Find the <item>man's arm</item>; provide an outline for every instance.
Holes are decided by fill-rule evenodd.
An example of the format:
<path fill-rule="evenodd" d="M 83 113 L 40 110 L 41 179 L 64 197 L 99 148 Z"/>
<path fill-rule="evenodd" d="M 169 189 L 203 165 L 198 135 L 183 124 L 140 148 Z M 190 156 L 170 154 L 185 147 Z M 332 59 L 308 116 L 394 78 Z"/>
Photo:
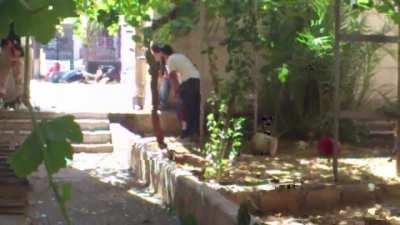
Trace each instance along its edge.
<path fill-rule="evenodd" d="M 172 88 L 172 89 L 174 96 L 177 96 L 178 92 L 179 84 L 178 73 L 175 71 L 173 71 L 168 74 L 171 84 Z"/>

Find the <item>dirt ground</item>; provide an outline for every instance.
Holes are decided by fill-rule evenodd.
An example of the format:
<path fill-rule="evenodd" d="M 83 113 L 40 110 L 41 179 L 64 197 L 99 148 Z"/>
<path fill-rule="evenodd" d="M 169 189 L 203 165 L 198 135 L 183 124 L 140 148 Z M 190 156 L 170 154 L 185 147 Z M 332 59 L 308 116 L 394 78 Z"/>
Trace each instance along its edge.
<path fill-rule="evenodd" d="M 114 148 L 113 153 L 104 153 L 88 154 L 84 153 L 74 154 L 73 161 L 69 164 L 68 169 L 61 171 L 55 176 L 58 183 L 63 183 L 68 182 L 72 184 L 72 199 L 67 205 L 69 211 L 74 225 L 179 225 L 178 220 L 168 209 L 161 207 L 161 201 L 153 196 L 144 189 L 141 189 L 134 184 L 130 168 L 130 153 L 132 144 L 140 137 L 130 132 L 118 124 L 111 124 L 110 128 L 113 134 L 112 136 Z M 30 181 L 32 188 L 29 211 L 28 215 L 32 223 L 28 225 L 63 225 L 62 219 L 53 196 L 49 191 L 46 177 L 42 168 L 41 170 L 30 177 Z"/>
<path fill-rule="evenodd" d="M 271 215 L 262 217 L 262 220 L 269 225 L 400 225 L 400 219 L 399 202 L 386 202 L 383 204 L 373 204 L 362 207 L 345 207 L 337 209 L 334 209 L 328 212 L 314 214 L 301 217 L 284 216 L 280 214 Z"/>
<path fill-rule="evenodd" d="M 112 154 L 82 154 L 75 156 L 74 162 L 68 168 L 57 174 L 56 179 L 59 183 L 70 182 L 73 187 L 72 200 L 67 204 L 68 210 L 72 218 L 74 225 L 164 225 L 173 225 L 178 224 L 177 219 L 165 209 L 159 205 L 147 202 L 130 191 L 134 186 L 131 182 L 131 175 L 128 169 L 114 168 L 107 162 L 114 161 Z M 62 219 L 52 193 L 49 192 L 48 185 L 43 169 L 30 178 L 32 189 L 29 211 L 29 218 L 32 225 L 61 225 L 65 224 Z"/>
<path fill-rule="evenodd" d="M 277 182 L 284 183 L 299 183 L 310 184 L 333 183 L 332 160 L 319 156 L 316 150 L 313 146 L 306 148 L 299 148 L 296 143 L 288 142 L 281 145 L 279 150 L 277 156 L 241 154 L 224 172 L 222 176 L 217 180 L 220 184 L 225 185 L 254 186 Z M 396 168 L 396 162 L 386 150 L 380 149 L 361 148 L 348 145 L 343 145 L 342 150 L 339 156 L 339 184 L 371 183 L 382 184 L 400 184 L 400 179 L 397 175 Z M 184 167 L 192 168 L 190 162 L 183 162 L 180 164 Z"/>

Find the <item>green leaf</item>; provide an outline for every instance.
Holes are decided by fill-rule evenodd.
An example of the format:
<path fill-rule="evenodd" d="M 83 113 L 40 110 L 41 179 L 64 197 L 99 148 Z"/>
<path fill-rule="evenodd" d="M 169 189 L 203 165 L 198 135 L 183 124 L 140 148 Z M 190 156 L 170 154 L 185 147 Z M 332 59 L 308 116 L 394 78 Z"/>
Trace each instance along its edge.
<path fill-rule="evenodd" d="M 68 183 L 64 183 L 66 184 L 63 184 L 62 188 L 61 195 L 62 200 L 64 203 L 70 200 L 72 196 L 72 184 Z"/>
<path fill-rule="evenodd" d="M 0 3 L 0 38 L 3 37 L 7 36 L 9 31 L 9 27 L 11 22 L 11 18 L 10 14 L 12 13 L 10 9 L 10 4 L 15 4 L 15 2 L 7 1 L 5 2 Z"/>
<path fill-rule="evenodd" d="M 136 35 L 136 34 L 132 36 L 132 39 L 136 42 L 141 42 L 142 41 L 142 37 L 140 35 Z"/>
<path fill-rule="evenodd" d="M 80 126 L 74 121 L 74 117 L 70 115 L 68 115 L 49 120 L 46 124 L 46 139 L 48 139 L 54 141 L 61 141 L 68 140 L 70 141 L 79 143 L 83 141 L 83 135 L 81 131 Z"/>
<path fill-rule="evenodd" d="M 56 118 L 49 121 L 42 121 L 39 125 L 27 138 L 16 152 L 12 154 L 8 160 L 8 162 L 17 175 L 21 177 L 27 176 L 37 170 L 38 166 L 45 160 L 46 166 L 50 174 L 56 173 L 58 170 L 67 166 L 67 160 L 72 158 L 72 147 L 69 141 L 81 142 L 83 138 L 79 125 L 74 122 L 74 116 L 64 116 L 62 117 Z M 39 132 L 46 143 L 46 145 L 40 143 Z"/>
<path fill-rule="evenodd" d="M 31 35 L 35 37 L 35 39 L 43 43 L 47 43 L 48 42 L 54 37 L 54 33 L 56 32 L 56 27 L 60 22 L 60 21 L 54 11 L 46 9 L 43 9 L 30 18 L 30 22 L 28 23 L 25 21 L 21 21 L 20 23 L 16 24 L 16 29 L 18 29 L 22 31 L 20 33 L 24 32 L 25 35 Z M 42 25 L 40 26 L 36 25 L 38 24 Z M 25 26 L 30 26 L 28 27 Z"/>
<path fill-rule="evenodd" d="M 58 18 L 62 18 L 73 17 L 77 15 L 76 12 L 76 7 L 74 1 L 70 0 L 55 0 L 51 1 L 53 5 L 53 9 Z"/>
<path fill-rule="evenodd" d="M 49 173 L 52 174 L 56 173 L 62 168 L 66 168 L 67 166 L 67 159 L 72 159 L 72 148 L 71 144 L 65 141 L 48 141 L 47 144 L 47 150 L 44 152 L 45 156 L 45 162 Z"/>
<path fill-rule="evenodd" d="M 43 161 L 43 151 L 44 147 L 40 143 L 36 135 L 38 131 L 33 131 L 27 138 L 20 147 L 20 148 L 15 151 L 8 159 L 8 164 L 9 162 L 11 168 L 13 169 L 17 176 L 21 177 L 25 177 L 29 175 L 33 172 L 36 171 L 39 166 Z"/>
<path fill-rule="evenodd" d="M 196 218 L 193 214 L 189 214 L 191 215 L 183 216 L 181 218 L 181 224 L 184 225 L 196 225 L 198 224 Z"/>
<path fill-rule="evenodd" d="M 281 68 L 279 68 L 278 77 L 279 81 L 282 83 L 286 83 L 287 79 L 288 81 L 289 71 L 286 64 L 283 64 Z"/>
<path fill-rule="evenodd" d="M 29 35 L 35 37 L 35 39 L 43 43 L 47 43 L 54 36 L 56 25 L 60 24 L 62 18 L 70 17 L 76 15 L 75 10 L 75 4 L 74 0 L 33 0 L 27 1 L 7 0 L 0 4 L 0 36 L 5 36 L 8 32 L 10 23 L 13 22 L 15 26 L 16 33 L 20 36 L 25 36 Z"/>

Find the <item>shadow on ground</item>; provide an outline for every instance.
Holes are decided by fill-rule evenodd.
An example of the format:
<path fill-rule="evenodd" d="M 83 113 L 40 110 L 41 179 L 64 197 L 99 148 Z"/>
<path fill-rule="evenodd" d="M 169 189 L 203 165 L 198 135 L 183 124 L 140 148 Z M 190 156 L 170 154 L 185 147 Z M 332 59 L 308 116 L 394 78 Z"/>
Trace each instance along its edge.
<path fill-rule="evenodd" d="M 89 170 L 81 171 L 73 168 L 69 168 L 60 172 L 56 177 L 58 183 L 71 183 L 73 187 L 72 199 L 67 205 L 74 225 L 173 225 L 178 224 L 175 218 L 164 209 L 157 205 L 151 204 L 128 192 L 132 186 L 131 182 L 132 180 L 128 170 Z M 42 169 L 30 178 L 32 188 L 32 192 L 30 202 L 29 215 L 33 225 L 60 225 L 64 224 L 57 205 L 52 194 L 49 190 L 46 178 Z"/>

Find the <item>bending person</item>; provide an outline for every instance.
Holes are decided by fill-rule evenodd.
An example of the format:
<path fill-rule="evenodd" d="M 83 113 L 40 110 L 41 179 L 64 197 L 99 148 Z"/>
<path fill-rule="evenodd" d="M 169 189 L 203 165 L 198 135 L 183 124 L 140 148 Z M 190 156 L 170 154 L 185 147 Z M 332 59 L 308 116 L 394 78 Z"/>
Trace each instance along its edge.
<path fill-rule="evenodd" d="M 181 125 L 182 127 L 181 138 L 186 138 L 196 134 L 198 134 L 199 128 L 200 102 L 200 74 L 198 70 L 190 60 L 184 55 L 179 53 L 175 53 L 170 45 L 166 45 L 161 48 L 161 56 L 166 62 L 168 74 L 174 87 L 174 83 L 178 82 L 179 86 L 177 90 L 178 102 L 178 115 L 182 115 L 182 121 Z"/>

